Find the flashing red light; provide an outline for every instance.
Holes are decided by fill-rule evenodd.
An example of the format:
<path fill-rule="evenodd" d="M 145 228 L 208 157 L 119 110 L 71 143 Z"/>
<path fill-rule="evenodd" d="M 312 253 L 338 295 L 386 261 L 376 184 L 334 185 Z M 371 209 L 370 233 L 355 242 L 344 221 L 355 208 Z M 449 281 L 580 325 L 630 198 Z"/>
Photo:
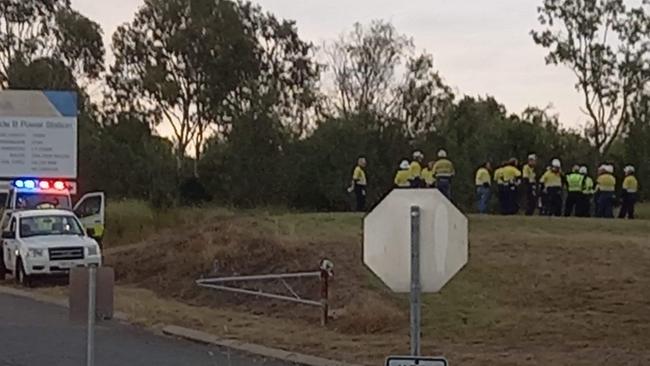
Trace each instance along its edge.
<path fill-rule="evenodd" d="M 54 188 L 58 190 L 62 190 L 65 189 L 65 185 L 64 182 L 60 181 L 56 181 L 55 183 L 54 181 Z"/>
<path fill-rule="evenodd" d="M 44 189 L 49 189 L 50 187 L 50 185 L 48 181 L 39 181 L 39 188 Z"/>

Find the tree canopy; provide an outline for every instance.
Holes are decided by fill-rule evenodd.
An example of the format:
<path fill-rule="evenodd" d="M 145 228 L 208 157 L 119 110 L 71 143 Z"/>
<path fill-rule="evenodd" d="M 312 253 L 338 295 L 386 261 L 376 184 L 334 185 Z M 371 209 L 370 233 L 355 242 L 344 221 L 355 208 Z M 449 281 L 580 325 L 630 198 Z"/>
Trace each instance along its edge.
<path fill-rule="evenodd" d="M 446 148 L 458 171 L 453 193 L 460 207 L 472 206 L 475 169 L 486 160 L 494 163 L 535 152 L 543 162 L 559 156 L 567 166 L 576 163 L 592 165 L 607 160 L 619 164 L 636 163 L 641 182 L 650 180 L 650 173 L 641 165 L 650 159 L 646 141 L 650 136 L 650 58 L 648 0 L 636 7 L 626 6 L 623 0 L 540 0 L 539 30 L 532 31 L 533 40 L 547 51 L 547 63 L 568 66 L 576 75 L 576 87 L 584 96 L 585 129 L 566 129 L 549 109 L 532 106 L 515 115 L 493 98 L 465 96 L 447 83 L 436 67 L 434 54 L 418 51 L 411 38 L 383 19 L 355 25 L 320 49 L 301 37 L 296 22 L 280 18 L 246 1 L 216 0 L 146 0 L 136 13 L 112 35 L 112 62 L 105 71 L 105 50 L 99 25 L 73 9 L 68 0 L 0 0 L 0 87 L 18 89 L 67 89 L 79 91 L 79 184 L 82 190 L 103 189 L 112 197 L 141 197 L 160 207 L 212 199 L 220 203 L 246 206 L 277 205 L 323 210 L 341 210 L 350 207 L 346 190 L 356 160 L 361 154 L 368 159 L 369 203 L 377 202 L 391 187 L 397 164 L 418 148 L 431 160 L 439 148 Z M 170 139 L 159 134 L 166 127 L 170 132 Z"/>
<path fill-rule="evenodd" d="M 545 61 L 550 64 L 562 64 L 568 66 L 575 74 L 577 81 L 575 85 L 584 97 L 584 111 L 590 120 L 585 132 L 600 154 L 606 154 L 612 145 L 627 128 L 632 118 L 631 111 L 644 101 L 641 97 L 650 79 L 650 3 L 646 1 L 637 7 L 628 7 L 623 0 L 544 0 L 543 5 L 539 7 L 539 21 L 543 29 L 531 32 L 535 42 L 549 51 Z"/>

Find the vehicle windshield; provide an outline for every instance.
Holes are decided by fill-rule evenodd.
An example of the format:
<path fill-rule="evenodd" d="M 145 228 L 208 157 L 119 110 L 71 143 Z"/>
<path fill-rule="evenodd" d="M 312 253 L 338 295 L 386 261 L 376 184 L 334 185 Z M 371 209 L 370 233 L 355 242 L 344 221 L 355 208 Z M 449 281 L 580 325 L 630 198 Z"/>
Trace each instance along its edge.
<path fill-rule="evenodd" d="M 50 209 L 54 208 L 61 209 L 71 209 L 70 197 L 65 194 L 55 194 L 33 193 L 21 192 L 17 194 L 16 205 L 16 209 Z"/>
<path fill-rule="evenodd" d="M 83 235 L 83 230 L 75 217 L 70 215 L 46 215 L 42 216 L 38 216 L 21 218 L 20 223 L 20 236 L 24 238 L 36 236 L 57 235 Z"/>

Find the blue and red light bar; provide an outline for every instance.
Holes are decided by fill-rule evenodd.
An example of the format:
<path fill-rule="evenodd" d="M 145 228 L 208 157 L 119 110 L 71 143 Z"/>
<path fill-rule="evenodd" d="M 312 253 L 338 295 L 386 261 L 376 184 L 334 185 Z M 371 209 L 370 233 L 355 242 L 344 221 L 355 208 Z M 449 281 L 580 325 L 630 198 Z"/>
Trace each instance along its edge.
<path fill-rule="evenodd" d="M 36 190 L 50 190 L 52 189 L 61 191 L 71 188 L 67 182 L 59 180 L 50 180 L 28 179 L 17 179 L 12 182 L 12 185 L 17 188 L 23 189 Z"/>

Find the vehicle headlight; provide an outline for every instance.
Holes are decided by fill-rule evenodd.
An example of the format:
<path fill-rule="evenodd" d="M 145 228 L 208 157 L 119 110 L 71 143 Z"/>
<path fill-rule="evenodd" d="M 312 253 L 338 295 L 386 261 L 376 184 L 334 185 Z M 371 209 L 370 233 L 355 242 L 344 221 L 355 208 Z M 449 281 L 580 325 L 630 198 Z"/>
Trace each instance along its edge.
<path fill-rule="evenodd" d="M 97 245 L 92 245 L 88 247 L 87 246 L 87 250 L 88 256 L 94 256 L 98 255 L 99 249 Z"/>
<path fill-rule="evenodd" d="M 44 249 L 40 248 L 29 248 L 27 253 L 28 257 L 40 257 L 44 256 Z"/>

